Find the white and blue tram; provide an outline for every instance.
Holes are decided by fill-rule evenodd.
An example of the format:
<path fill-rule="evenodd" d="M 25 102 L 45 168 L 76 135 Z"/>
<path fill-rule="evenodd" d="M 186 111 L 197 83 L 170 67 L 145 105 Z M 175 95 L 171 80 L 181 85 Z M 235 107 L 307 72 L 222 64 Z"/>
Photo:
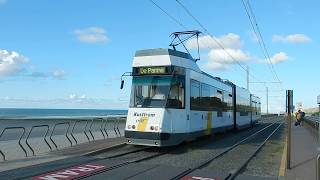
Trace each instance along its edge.
<path fill-rule="evenodd" d="M 126 121 L 125 136 L 128 144 L 144 145 L 151 146 L 167 146 L 176 145 L 184 141 L 192 140 L 198 137 L 232 129 L 238 129 L 250 126 L 257 122 L 261 116 L 260 99 L 252 94 L 246 89 L 237 86 L 232 83 L 210 75 L 201 71 L 196 62 L 189 54 L 171 49 L 149 49 L 137 51 L 133 60 L 132 85 L 130 104 Z"/>

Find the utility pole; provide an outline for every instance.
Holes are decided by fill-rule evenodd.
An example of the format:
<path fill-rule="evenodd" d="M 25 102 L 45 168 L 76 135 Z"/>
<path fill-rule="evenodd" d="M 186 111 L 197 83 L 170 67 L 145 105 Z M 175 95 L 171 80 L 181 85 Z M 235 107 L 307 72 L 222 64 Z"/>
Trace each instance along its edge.
<path fill-rule="evenodd" d="M 251 83 L 255 83 L 264 84 L 264 85 L 266 88 L 266 105 L 267 115 L 269 112 L 269 94 L 267 84 L 272 83 L 273 84 L 278 83 L 282 84 L 282 82 L 248 82 Z"/>
<path fill-rule="evenodd" d="M 290 165 L 291 159 L 291 129 L 292 123 L 293 101 L 293 90 L 287 90 L 286 93 L 286 108 L 288 124 L 287 125 L 288 129 L 287 133 L 287 169 L 290 169 L 291 167 L 291 163 Z"/>
<path fill-rule="evenodd" d="M 249 68 L 248 64 L 246 69 L 247 81 L 247 88 L 249 91 Z"/>
<path fill-rule="evenodd" d="M 268 100 L 269 102 L 268 98 L 269 99 L 268 91 L 268 87 L 266 85 L 266 104 L 267 110 L 267 114 L 269 114 L 269 110 L 268 112 L 269 106 L 268 108 L 269 105 Z"/>

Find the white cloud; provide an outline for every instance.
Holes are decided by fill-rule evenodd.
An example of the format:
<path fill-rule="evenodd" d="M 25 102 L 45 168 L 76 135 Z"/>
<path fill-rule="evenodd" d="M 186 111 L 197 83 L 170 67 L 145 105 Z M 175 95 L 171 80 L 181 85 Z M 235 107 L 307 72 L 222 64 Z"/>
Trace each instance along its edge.
<path fill-rule="evenodd" d="M 23 64 L 27 63 L 29 59 L 21 55 L 14 51 L 10 52 L 9 51 L 0 49 L 0 77 L 12 76 L 15 75 L 24 70 Z"/>
<path fill-rule="evenodd" d="M 78 39 L 83 42 L 90 43 L 101 43 L 108 42 L 110 39 L 107 37 L 105 29 L 104 29 L 100 27 L 87 27 L 89 28 L 80 29 L 76 29 L 74 32 L 77 36 Z"/>
<path fill-rule="evenodd" d="M 58 69 L 54 71 L 53 72 L 52 74 L 54 78 L 59 79 L 63 79 L 63 78 L 65 75 L 65 71 L 61 69 Z"/>
<path fill-rule="evenodd" d="M 207 58 L 208 56 L 208 62 L 203 67 L 209 70 L 224 70 L 228 69 L 229 65 L 234 64 L 235 64 L 237 60 L 239 62 L 243 62 L 251 60 L 253 58 L 247 53 L 243 52 L 242 48 L 243 44 L 239 35 L 232 33 L 228 33 L 228 34 L 217 37 L 212 37 L 208 35 L 203 36 L 199 37 L 199 48 L 201 49 L 205 49 L 209 50 L 208 53 Z M 187 48 L 192 49 L 197 49 L 197 42 L 196 38 L 195 38 L 188 40 L 186 43 Z M 218 45 L 216 41 L 217 41 L 222 45 L 224 49 L 223 49 Z M 232 57 L 229 56 L 231 55 Z"/>
<path fill-rule="evenodd" d="M 223 46 L 224 48 L 235 49 L 239 49 L 241 48 L 243 44 L 241 40 L 239 35 L 231 33 L 228 33 L 228 34 L 220 36 L 221 37 L 212 37 L 208 35 L 202 36 L 199 37 L 199 48 L 204 49 L 219 49 L 220 47 L 216 42 L 215 40 L 219 41 Z M 188 40 L 186 43 L 187 48 L 193 49 L 197 49 L 197 42 L 196 38 L 195 38 Z"/>
<path fill-rule="evenodd" d="M 234 61 L 243 62 L 252 59 L 249 55 L 243 52 L 242 50 L 238 49 L 214 49 L 209 51 L 208 56 L 209 61 L 214 61 L 218 63 L 227 64 L 232 64 L 237 63 Z"/>
<path fill-rule="evenodd" d="M 69 94 L 69 100 L 80 102 L 85 101 L 83 100 L 87 100 L 87 99 L 86 95 L 82 95 L 80 96 L 75 94 L 71 94 L 70 96 Z"/>
<path fill-rule="evenodd" d="M 293 43 L 307 43 L 311 41 L 311 38 L 304 34 L 293 34 L 289 35 L 275 35 L 272 37 L 272 41 L 275 42 Z"/>
<path fill-rule="evenodd" d="M 278 52 L 280 53 L 277 53 L 270 58 L 272 64 L 275 64 L 287 61 L 289 58 L 286 53 L 282 52 Z"/>
<path fill-rule="evenodd" d="M 71 94 L 70 96 L 69 94 L 69 99 L 72 100 L 76 99 L 77 97 L 77 95 L 75 94 Z"/>
<path fill-rule="evenodd" d="M 213 49 L 209 51 L 208 56 L 208 63 L 204 66 L 206 69 L 213 70 L 226 70 L 228 67 L 228 65 L 234 64 L 238 62 L 245 62 L 250 60 L 253 59 L 250 55 L 244 52 L 240 49 L 224 49 L 226 50 L 220 49 Z"/>
<path fill-rule="evenodd" d="M 228 66 L 224 64 L 215 62 L 213 61 L 209 61 L 208 63 L 204 65 L 204 68 L 210 70 L 224 70 L 228 69 Z"/>

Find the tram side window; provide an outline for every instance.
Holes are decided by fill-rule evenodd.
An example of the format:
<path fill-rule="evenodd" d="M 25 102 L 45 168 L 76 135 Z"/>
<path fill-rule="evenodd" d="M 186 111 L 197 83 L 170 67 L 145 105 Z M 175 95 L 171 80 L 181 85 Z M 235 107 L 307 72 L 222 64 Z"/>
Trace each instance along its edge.
<path fill-rule="evenodd" d="M 247 116 L 249 115 L 250 107 L 250 100 L 248 103 L 247 100 L 248 99 L 241 97 L 238 99 L 240 100 L 239 105 L 237 105 L 239 113 L 240 111 L 240 116 Z"/>
<path fill-rule="evenodd" d="M 200 82 L 195 80 L 192 80 L 191 78 L 191 89 L 190 98 L 191 110 L 200 110 L 201 106 L 200 101 Z"/>
<path fill-rule="evenodd" d="M 208 85 L 203 83 L 201 86 L 201 109 L 206 111 L 210 111 L 212 108 L 211 109 L 210 96 L 210 88 L 212 88 Z"/>
<path fill-rule="evenodd" d="M 216 95 L 217 101 L 216 103 L 217 107 L 216 105 L 217 111 L 217 117 L 222 117 L 223 115 L 223 103 L 224 105 L 223 100 L 223 91 L 219 90 L 218 89 Z"/>
<path fill-rule="evenodd" d="M 224 98 L 223 105 L 224 111 L 227 111 L 232 110 L 232 94 L 231 94 L 226 91 L 224 91 Z"/>
<path fill-rule="evenodd" d="M 173 84 L 171 86 L 170 91 L 168 97 L 167 106 L 165 107 L 172 108 L 180 108 L 180 109 L 185 107 L 184 96 L 184 82 L 183 84 L 184 79 L 181 80 L 177 82 L 179 83 Z"/>

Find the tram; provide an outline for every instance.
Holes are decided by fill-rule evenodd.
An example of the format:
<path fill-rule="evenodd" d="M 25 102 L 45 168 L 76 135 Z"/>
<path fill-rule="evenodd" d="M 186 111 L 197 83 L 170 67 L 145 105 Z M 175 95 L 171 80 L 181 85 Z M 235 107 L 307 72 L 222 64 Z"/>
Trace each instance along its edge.
<path fill-rule="evenodd" d="M 176 145 L 184 141 L 188 141 L 193 140 L 201 136 L 209 135 L 216 132 L 221 132 L 233 129 L 241 129 L 251 126 L 261 118 L 261 105 L 259 97 L 254 96 L 246 89 L 237 86 L 231 82 L 218 77 L 214 77 L 202 71 L 190 54 L 171 49 L 148 49 L 136 51 L 133 61 L 131 98 L 126 122 L 125 135 L 128 144 L 151 146 L 169 146 Z"/>

